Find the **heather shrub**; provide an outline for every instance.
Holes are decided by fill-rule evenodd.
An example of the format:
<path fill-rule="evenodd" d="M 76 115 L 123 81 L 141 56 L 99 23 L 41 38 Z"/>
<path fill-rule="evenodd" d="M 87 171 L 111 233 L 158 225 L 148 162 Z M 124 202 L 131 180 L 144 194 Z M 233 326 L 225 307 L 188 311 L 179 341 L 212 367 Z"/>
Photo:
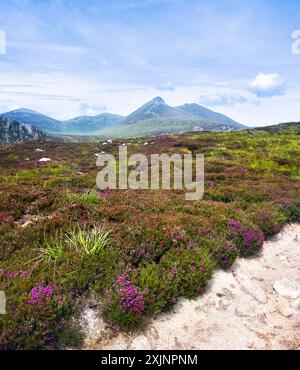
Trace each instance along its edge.
<path fill-rule="evenodd" d="M 145 305 L 147 309 L 147 312 L 154 314 L 158 312 L 167 310 L 174 304 L 178 295 L 177 292 L 177 285 L 174 280 L 173 271 L 163 269 L 158 265 L 152 262 L 141 268 L 138 276 L 137 277 L 137 281 L 142 290 L 147 293 L 145 299 Z"/>
<path fill-rule="evenodd" d="M 1 286 L 4 282 L 4 286 L 8 292 L 7 309 L 7 314 L 2 316 L 0 322 L 0 349 L 26 349 L 53 348 L 53 343 L 58 343 L 58 338 L 59 334 L 72 329 L 72 325 L 67 320 L 73 313 L 73 309 L 67 298 L 63 296 L 63 291 L 61 286 L 48 283 L 38 283 L 32 286 L 28 271 L 12 273 L 12 272 L 2 272 L 1 277 Z M 78 336 L 76 340 L 80 340 Z M 75 337 L 73 342 L 75 344 Z"/>
<path fill-rule="evenodd" d="M 240 222 L 236 221 L 229 221 L 228 223 L 229 233 L 233 242 L 237 247 L 241 256 L 245 257 L 254 255 L 258 253 L 263 245 L 265 239 L 264 235 L 261 231 L 251 227 L 246 227 L 242 226 Z"/>
<path fill-rule="evenodd" d="M 277 207 L 272 204 L 268 203 L 269 204 L 264 204 L 260 206 L 256 206 L 252 207 L 251 212 L 251 221 L 257 224 L 262 231 L 266 237 L 270 237 L 280 232 L 283 226 L 287 221 L 287 216 Z"/>
<path fill-rule="evenodd" d="M 103 314 L 106 319 L 118 323 L 121 327 L 128 328 L 134 328 L 141 324 L 141 317 L 145 310 L 145 299 L 144 294 L 140 288 L 133 284 L 124 271 L 109 288 L 105 291 L 105 306 Z"/>
<path fill-rule="evenodd" d="M 213 256 L 214 258 L 217 262 L 218 266 L 222 268 L 223 269 L 227 269 L 231 267 L 239 255 L 239 251 L 236 245 L 230 242 L 225 242 L 221 241 L 217 244 L 219 245 L 213 249 Z"/>
<path fill-rule="evenodd" d="M 299 222 L 300 220 L 300 201 L 288 198 L 281 198 L 276 201 L 276 203 L 277 207 L 282 211 L 289 221 L 295 222 Z"/>
<path fill-rule="evenodd" d="M 165 274 L 168 273 L 172 282 L 172 289 L 173 297 L 176 298 L 182 296 L 189 298 L 194 298 L 198 294 L 203 292 L 212 273 L 215 263 L 210 259 L 208 254 L 202 246 L 202 248 L 197 246 L 192 245 L 187 248 L 176 248 L 174 247 L 167 251 L 161 260 L 160 265 Z"/>

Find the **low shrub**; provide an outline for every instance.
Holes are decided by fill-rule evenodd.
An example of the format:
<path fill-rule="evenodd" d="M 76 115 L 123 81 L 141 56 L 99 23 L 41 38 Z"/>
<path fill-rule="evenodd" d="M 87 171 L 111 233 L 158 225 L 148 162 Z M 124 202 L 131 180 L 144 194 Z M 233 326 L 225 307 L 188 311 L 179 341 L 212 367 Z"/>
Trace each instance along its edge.
<path fill-rule="evenodd" d="M 261 231 L 251 227 L 246 227 L 242 226 L 240 222 L 236 221 L 228 221 L 229 232 L 234 243 L 237 247 L 241 256 L 245 257 L 254 255 L 258 253 L 262 247 L 265 239 L 264 235 Z"/>

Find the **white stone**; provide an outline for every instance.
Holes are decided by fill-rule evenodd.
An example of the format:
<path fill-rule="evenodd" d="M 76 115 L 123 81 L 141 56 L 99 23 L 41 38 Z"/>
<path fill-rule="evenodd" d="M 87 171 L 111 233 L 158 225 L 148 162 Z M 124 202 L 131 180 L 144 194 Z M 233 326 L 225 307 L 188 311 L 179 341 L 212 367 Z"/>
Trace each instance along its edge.
<path fill-rule="evenodd" d="M 42 158 L 38 161 L 41 162 L 49 162 L 52 160 L 49 158 Z"/>
<path fill-rule="evenodd" d="M 147 337 L 143 335 L 141 335 L 137 337 L 132 341 L 130 348 L 132 350 L 151 350 L 152 348 L 150 343 Z"/>
<path fill-rule="evenodd" d="M 36 149 L 36 152 L 44 152 L 46 150 L 38 149 L 40 148 Z"/>
<path fill-rule="evenodd" d="M 252 296 L 256 300 L 260 303 L 265 304 L 266 304 L 268 300 L 264 290 L 255 284 L 253 282 L 248 276 L 241 274 L 237 274 L 235 277 L 236 279 L 239 283 L 243 291 L 244 291 Z"/>
<path fill-rule="evenodd" d="M 300 308 L 300 298 L 297 299 L 291 303 L 291 307 L 296 310 L 299 310 Z"/>
<path fill-rule="evenodd" d="M 276 282 L 273 286 L 274 290 L 280 295 L 286 298 L 293 299 L 297 299 L 300 295 L 300 285 L 294 280 L 290 278 L 283 278 L 283 279 Z"/>

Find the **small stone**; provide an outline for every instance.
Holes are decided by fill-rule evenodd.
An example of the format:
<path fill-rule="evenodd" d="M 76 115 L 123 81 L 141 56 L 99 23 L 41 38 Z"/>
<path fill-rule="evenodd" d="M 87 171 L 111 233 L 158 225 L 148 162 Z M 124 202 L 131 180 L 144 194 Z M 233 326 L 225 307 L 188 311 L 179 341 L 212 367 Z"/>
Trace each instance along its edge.
<path fill-rule="evenodd" d="M 141 335 L 137 337 L 132 341 L 130 348 L 132 350 L 151 350 L 152 348 L 150 343 L 148 339 L 148 338 L 143 335 Z"/>
<path fill-rule="evenodd" d="M 285 278 L 281 280 L 276 282 L 273 286 L 274 290 L 280 295 L 286 298 L 293 299 L 297 299 L 300 295 L 300 285 L 294 280 L 289 278 Z"/>
<path fill-rule="evenodd" d="M 253 310 L 252 312 L 250 307 L 240 306 L 235 308 L 235 312 L 236 316 L 243 318 L 244 317 L 249 317 L 253 315 Z"/>
<path fill-rule="evenodd" d="M 49 158 L 42 158 L 38 161 L 41 162 L 49 162 L 52 160 Z"/>
<path fill-rule="evenodd" d="M 209 297 L 206 302 L 206 305 L 211 306 L 215 306 L 216 304 L 215 300 L 213 298 Z"/>
<path fill-rule="evenodd" d="M 291 303 L 291 307 L 296 310 L 299 310 L 300 308 L 300 298 L 297 299 Z"/>
<path fill-rule="evenodd" d="M 227 309 L 230 305 L 230 304 L 229 300 L 223 298 L 223 300 L 222 298 L 219 302 L 220 308 L 225 309 L 223 310 L 227 310 Z"/>

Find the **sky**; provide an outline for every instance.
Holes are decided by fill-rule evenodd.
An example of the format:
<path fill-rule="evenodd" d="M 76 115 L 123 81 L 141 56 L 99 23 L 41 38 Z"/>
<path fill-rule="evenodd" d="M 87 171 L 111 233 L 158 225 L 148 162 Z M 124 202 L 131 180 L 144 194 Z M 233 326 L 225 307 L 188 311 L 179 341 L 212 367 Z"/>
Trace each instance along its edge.
<path fill-rule="evenodd" d="M 262 126 L 281 122 L 300 121 L 300 30 L 300 0 L 89 0 L 0 0 L 0 112 L 26 107 L 59 119 L 67 119 L 81 115 L 94 115 L 106 112 L 127 115 L 141 105 L 157 96 L 164 98 L 167 104 L 174 106 L 194 102 L 225 114 L 239 122 L 253 126 Z"/>

